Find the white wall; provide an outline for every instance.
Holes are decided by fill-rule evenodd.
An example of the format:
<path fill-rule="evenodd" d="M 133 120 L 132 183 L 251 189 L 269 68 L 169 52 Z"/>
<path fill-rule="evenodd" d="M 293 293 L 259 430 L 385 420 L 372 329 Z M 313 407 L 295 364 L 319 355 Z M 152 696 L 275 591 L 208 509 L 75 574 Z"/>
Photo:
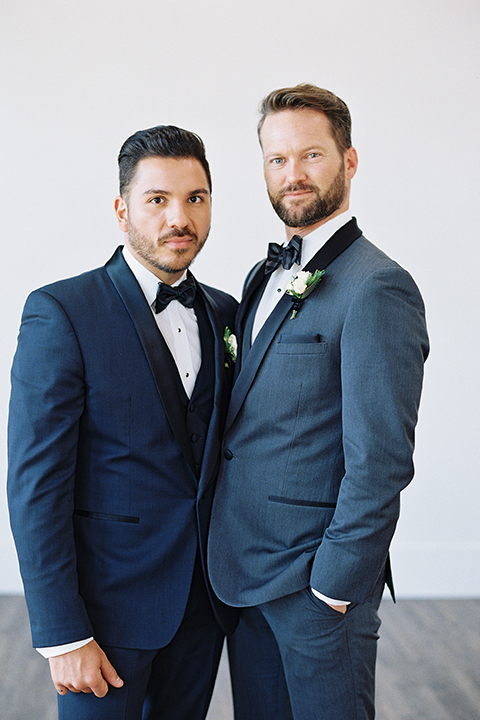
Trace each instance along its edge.
<path fill-rule="evenodd" d="M 214 179 L 214 222 L 209 242 L 194 268 L 199 278 L 239 295 L 246 270 L 264 254 L 267 242 L 281 234 L 281 226 L 266 198 L 255 131 L 258 101 L 273 88 L 306 81 L 327 87 L 345 99 L 352 112 L 360 167 L 353 186 L 353 209 L 366 235 L 411 271 L 425 295 L 432 344 L 417 436 L 416 478 L 404 494 L 402 515 L 392 553 L 399 596 L 480 596 L 479 475 L 476 453 L 480 444 L 478 362 L 479 355 L 478 234 L 479 10 L 474 0 L 370 0 L 368 4 L 350 0 L 242 0 L 234 4 L 219 0 L 142 0 L 85 0 L 69 3 L 59 0 L 2 0 L 0 11 L 2 28 L 1 151 L 0 195 L 2 238 L 0 397 L 1 424 L 5 426 L 9 388 L 8 375 L 24 298 L 33 287 L 103 264 L 121 240 L 113 215 L 113 199 L 116 193 L 116 155 L 123 140 L 137 129 L 170 122 L 198 132 L 205 139 Z M 0 592 L 21 592 L 3 494 L 0 503 Z M 1 431 L 0 458 L 4 462 L 5 432 Z"/>

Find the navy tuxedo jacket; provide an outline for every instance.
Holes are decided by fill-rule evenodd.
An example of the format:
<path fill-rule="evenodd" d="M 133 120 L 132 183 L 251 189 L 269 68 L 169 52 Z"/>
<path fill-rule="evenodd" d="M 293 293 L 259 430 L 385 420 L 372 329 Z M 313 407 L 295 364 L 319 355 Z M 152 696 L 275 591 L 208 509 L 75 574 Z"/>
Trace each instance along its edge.
<path fill-rule="evenodd" d="M 196 470 L 179 393 L 179 373 L 138 284 L 118 249 L 106 266 L 32 292 L 25 306 L 13 368 L 9 426 L 9 467 L 8 490 L 12 527 L 17 547 L 35 647 L 53 646 L 93 636 L 103 645 L 149 649 L 165 646 L 175 634 L 185 610 L 198 546 L 204 561 L 205 543 L 230 384 L 223 339 L 225 325 L 232 327 L 237 301 L 220 291 L 198 284 L 214 335 L 214 403 L 200 472 Z M 232 610 L 211 598 L 220 623 L 227 631 L 233 628 Z"/>
<path fill-rule="evenodd" d="M 312 586 L 328 597 L 355 602 L 367 601 L 386 567 L 388 549 L 399 514 L 399 493 L 413 477 L 412 455 L 425 358 L 429 352 L 422 298 L 411 276 L 366 239 L 352 219 L 328 241 L 348 245 L 334 260 L 322 249 L 304 269 L 310 271 L 327 269 L 322 281 L 305 300 L 295 319 L 291 319 L 293 299 L 285 293 L 248 349 L 253 316 L 264 286 L 264 262 L 254 269 L 239 310 L 237 333 L 247 334 L 227 418 L 222 462 L 212 514 L 209 545 L 211 582 L 220 599 L 234 606 L 253 606 Z"/>

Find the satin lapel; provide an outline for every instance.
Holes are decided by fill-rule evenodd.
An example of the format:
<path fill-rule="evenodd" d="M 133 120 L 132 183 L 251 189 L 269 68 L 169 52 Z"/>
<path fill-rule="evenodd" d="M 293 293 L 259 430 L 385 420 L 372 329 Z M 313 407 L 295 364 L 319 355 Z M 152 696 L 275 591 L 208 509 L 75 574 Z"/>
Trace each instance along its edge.
<path fill-rule="evenodd" d="M 329 239 L 303 269 L 309 272 L 313 272 L 317 269 L 320 270 L 324 269 L 358 238 L 363 234 L 359 228 L 354 217 L 351 220 L 333 234 Z"/>
<path fill-rule="evenodd" d="M 175 378 L 176 368 L 175 362 L 156 324 L 144 295 L 135 278 L 125 262 L 120 247 L 106 265 L 106 269 L 133 322 L 142 345 L 151 370 L 169 422 L 179 445 L 191 469 L 195 474 L 195 465 L 189 437 Z"/>
<path fill-rule="evenodd" d="M 237 327 L 236 329 L 239 335 L 243 326 L 243 322 L 246 314 L 250 307 L 250 301 L 252 296 L 255 291 L 262 283 L 265 278 L 265 274 L 264 270 L 265 266 L 265 261 L 260 261 L 252 270 L 246 280 L 243 293 L 241 305 L 238 310 L 236 321 Z"/>
<path fill-rule="evenodd" d="M 241 369 L 233 389 L 226 425 L 226 431 L 230 427 L 243 403 L 260 365 L 274 338 L 281 324 L 292 307 L 291 297 L 285 294 L 279 301 L 259 332 L 247 356 L 242 364 Z M 310 272 L 324 269 L 362 234 L 354 217 L 329 238 L 329 239 L 303 269 Z M 251 295 L 261 282 L 260 274 L 263 270 L 263 265 L 256 270 L 248 289 L 248 296 L 242 303 L 246 302 L 247 307 L 239 315 L 245 325 L 244 319 L 247 312 L 253 312 L 254 309 L 251 302 Z"/>
<path fill-rule="evenodd" d="M 202 491 L 211 479 L 216 469 L 222 431 L 220 425 L 228 400 L 228 391 L 225 364 L 225 346 L 223 337 L 225 329 L 215 300 L 197 280 L 197 288 L 204 299 L 208 317 L 212 327 L 214 337 L 215 377 L 213 410 L 208 429 L 203 458 L 199 484 Z"/>
<path fill-rule="evenodd" d="M 235 365 L 234 380 L 238 377 L 243 361 L 250 349 L 251 327 L 258 303 L 262 295 L 261 289 L 263 284 L 267 281 L 264 270 L 266 261 L 262 261 L 255 266 L 247 277 L 244 287 L 243 297 L 237 313 L 235 324 L 235 333 L 238 339 L 237 358 Z"/>

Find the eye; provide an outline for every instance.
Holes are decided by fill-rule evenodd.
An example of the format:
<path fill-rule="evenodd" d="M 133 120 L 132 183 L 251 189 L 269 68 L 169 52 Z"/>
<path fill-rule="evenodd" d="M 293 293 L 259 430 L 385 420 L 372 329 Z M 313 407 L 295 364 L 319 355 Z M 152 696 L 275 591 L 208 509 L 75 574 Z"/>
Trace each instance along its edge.
<path fill-rule="evenodd" d="M 270 161 L 272 165 L 276 166 L 280 166 L 284 161 L 283 158 L 277 157 L 275 158 L 274 158 Z"/>
<path fill-rule="evenodd" d="M 310 152 L 307 157 L 310 159 L 315 159 L 319 157 L 320 157 L 320 153 L 316 152 Z"/>
<path fill-rule="evenodd" d="M 198 204 L 202 202 L 203 202 L 203 198 L 199 195 L 194 195 L 190 197 L 188 201 L 192 204 Z"/>
<path fill-rule="evenodd" d="M 156 197 L 152 197 L 149 201 L 149 203 L 154 204 L 161 204 L 165 202 L 165 198 L 158 196 L 154 196 Z"/>

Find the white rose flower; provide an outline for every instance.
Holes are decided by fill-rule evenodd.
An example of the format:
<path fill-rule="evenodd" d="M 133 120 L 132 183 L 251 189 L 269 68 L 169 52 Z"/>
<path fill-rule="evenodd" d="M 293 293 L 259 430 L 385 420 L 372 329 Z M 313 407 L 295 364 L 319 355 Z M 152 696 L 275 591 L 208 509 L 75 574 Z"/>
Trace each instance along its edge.
<path fill-rule="evenodd" d="M 304 271 L 299 271 L 296 277 L 292 280 L 291 285 L 292 290 L 296 293 L 300 294 L 300 295 L 304 293 L 307 288 L 307 282 L 311 273 Z"/>
<path fill-rule="evenodd" d="M 286 294 L 291 295 L 294 303 L 294 308 L 291 316 L 291 320 L 295 318 L 304 301 L 311 293 L 319 283 L 325 272 L 325 270 L 316 270 L 313 274 L 307 271 L 299 271 L 297 275 L 291 280 L 289 285 L 286 290 Z"/>
<path fill-rule="evenodd" d="M 237 354 L 237 347 L 238 347 L 237 343 L 237 339 L 235 335 L 231 334 L 228 339 L 228 344 L 230 349 L 233 357 L 236 358 Z"/>
<path fill-rule="evenodd" d="M 236 361 L 237 353 L 237 340 L 235 335 L 231 331 L 227 326 L 225 329 L 223 340 L 224 339 L 226 353 L 231 357 L 234 362 Z M 228 367 L 228 364 L 225 365 Z"/>

